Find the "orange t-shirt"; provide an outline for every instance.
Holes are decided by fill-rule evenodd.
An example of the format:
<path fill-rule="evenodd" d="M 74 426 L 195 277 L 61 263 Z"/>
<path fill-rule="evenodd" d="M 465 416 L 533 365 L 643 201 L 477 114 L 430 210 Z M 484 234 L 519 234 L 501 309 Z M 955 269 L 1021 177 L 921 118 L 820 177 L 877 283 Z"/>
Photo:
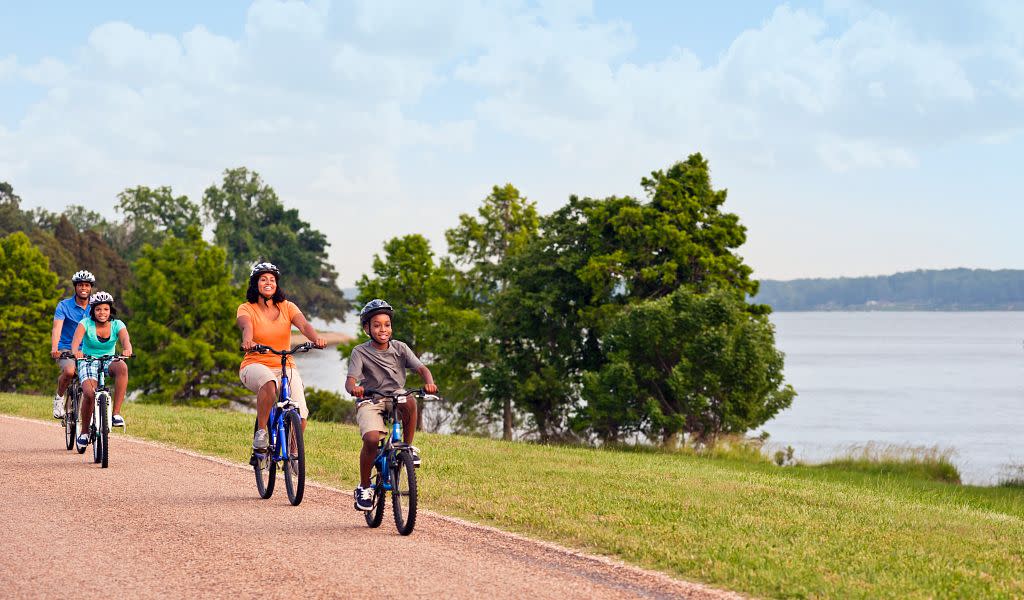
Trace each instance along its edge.
<path fill-rule="evenodd" d="M 249 317 L 253 328 L 253 341 L 277 350 L 290 349 L 292 323 L 292 319 L 301 312 L 295 304 L 287 300 L 275 306 L 281 311 L 277 318 L 273 320 L 266 316 L 257 304 L 245 302 L 238 307 L 236 318 L 245 315 Z M 269 367 L 277 374 L 280 370 L 280 357 L 270 353 L 246 353 L 241 364 L 240 369 L 255 363 L 263 364 Z M 288 356 L 288 367 L 294 367 L 293 357 Z"/>

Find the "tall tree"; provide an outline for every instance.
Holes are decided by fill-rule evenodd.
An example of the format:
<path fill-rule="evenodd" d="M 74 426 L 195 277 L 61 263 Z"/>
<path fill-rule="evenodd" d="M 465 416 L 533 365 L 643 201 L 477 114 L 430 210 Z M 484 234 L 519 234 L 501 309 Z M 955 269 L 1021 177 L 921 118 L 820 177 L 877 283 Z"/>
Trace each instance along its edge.
<path fill-rule="evenodd" d="M 168 237 L 160 247 L 144 246 L 140 258 L 133 264 L 136 277 L 125 298 L 135 311 L 135 316 L 129 326 L 137 358 L 132 367 L 132 386 L 141 390 L 150 402 L 218 405 L 247 395 L 237 378 L 240 355 L 234 350 L 238 347 L 239 335 L 235 325 L 235 312 L 243 296 L 242 290 L 231 285 L 231 274 L 223 248 L 213 246 L 202 240 L 198 227 L 191 227 L 184 238 Z"/>
<path fill-rule="evenodd" d="M 264 183 L 258 174 L 243 167 L 225 170 L 222 185 L 207 187 L 203 200 L 203 215 L 214 227 L 215 242 L 227 250 L 235 281 L 239 283 L 247 280 L 250 266 L 260 259 L 271 260 L 283 270 L 283 288 L 308 316 L 332 320 L 343 320 L 352 307 L 337 286 L 337 273 L 328 261 L 326 236 L 301 219 L 297 210 L 285 208 L 272 188 Z"/>
<path fill-rule="evenodd" d="M 503 186 L 494 186 L 490 195 L 485 198 L 475 216 L 460 214 L 458 226 L 445 232 L 449 250 L 455 263 L 469 269 L 461 280 L 466 286 L 465 295 L 474 301 L 476 311 L 493 323 L 492 311 L 497 297 L 508 285 L 505 262 L 521 253 L 537 237 L 539 221 L 535 203 L 522 196 L 519 190 L 509 183 Z M 498 344 L 496 339 L 484 339 L 487 354 L 481 356 L 481 365 L 490 365 L 491 376 L 484 379 L 491 382 L 492 411 L 500 406 L 503 438 L 511 441 L 514 427 L 513 398 L 507 379 L 507 370 L 496 367 L 491 350 Z"/>
<path fill-rule="evenodd" d="M 164 186 L 154 189 L 144 186 L 137 186 L 122 191 L 118 196 L 117 210 L 124 215 L 124 221 L 121 227 L 123 237 L 120 246 L 124 256 L 131 261 L 138 256 L 144 244 L 159 246 L 167 236 L 185 238 L 189 229 L 193 227 L 201 227 L 199 206 L 191 201 L 185 196 L 175 196 L 170 187 Z"/>
<path fill-rule="evenodd" d="M 783 354 L 774 347 L 774 328 L 765 315 L 752 313 L 734 291 L 712 288 L 701 294 L 688 287 L 680 287 L 666 297 L 636 304 L 618 315 L 604 340 L 610 359 L 602 368 L 584 375 L 586 406 L 576 421 L 603 440 L 616 441 L 625 433 L 639 431 L 660 442 L 675 446 L 681 433 L 690 434 L 698 444 L 710 443 L 721 433 L 742 433 L 762 425 L 791 404 L 796 392 L 783 381 Z"/>
<path fill-rule="evenodd" d="M 3 356 L 0 366 L 0 391 L 41 391 L 53 383 L 52 363 L 48 354 L 53 311 L 59 296 L 56 275 L 49 270 L 46 257 L 34 246 L 23 232 L 15 232 L 0 239 L 0 286 L 5 292 L 4 302 L 0 303 L 0 352 Z"/>

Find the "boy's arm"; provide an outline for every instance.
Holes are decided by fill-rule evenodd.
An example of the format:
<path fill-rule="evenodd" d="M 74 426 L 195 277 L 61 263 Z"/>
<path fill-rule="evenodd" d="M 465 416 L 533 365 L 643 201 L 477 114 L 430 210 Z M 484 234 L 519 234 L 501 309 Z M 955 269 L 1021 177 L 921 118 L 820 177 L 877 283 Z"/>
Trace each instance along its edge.
<path fill-rule="evenodd" d="M 364 391 L 363 387 L 359 386 L 355 378 L 351 376 L 347 376 L 345 386 L 346 391 L 351 395 L 357 398 L 362 398 Z"/>
<path fill-rule="evenodd" d="M 424 391 L 430 394 L 436 394 L 438 390 L 433 380 L 432 374 L 426 365 L 422 365 L 415 370 L 425 382 Z"/>

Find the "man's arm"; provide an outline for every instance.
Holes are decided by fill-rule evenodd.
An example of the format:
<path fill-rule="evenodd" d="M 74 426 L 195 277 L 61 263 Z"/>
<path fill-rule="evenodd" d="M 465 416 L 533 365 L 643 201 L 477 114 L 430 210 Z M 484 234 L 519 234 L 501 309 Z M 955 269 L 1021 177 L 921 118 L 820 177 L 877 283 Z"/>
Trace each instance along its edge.
<path fill-rule="evenodd" d="M 60 354 L 58 346 L 64 320 L 63 318 L 59 319 L 55 318 L 53 322 L 53 326 L 51 336 L 51 358 L 58 358 Z"/>

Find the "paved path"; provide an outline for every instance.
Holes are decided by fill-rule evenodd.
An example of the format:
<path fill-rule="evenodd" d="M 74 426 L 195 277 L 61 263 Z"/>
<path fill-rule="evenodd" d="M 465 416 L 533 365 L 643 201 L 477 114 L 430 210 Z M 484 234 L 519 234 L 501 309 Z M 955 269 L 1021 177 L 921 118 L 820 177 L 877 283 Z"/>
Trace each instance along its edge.
<path fill-rule="evenodd" d="M 404 538 L 396 533 L 388 511 L 381 529 L 371 530 L 352 508 L 351 492 L 308 486 L 301 506 L 290 506 L 281 480 L 272 500 L 258 499 L 251 470 L 118 435 L 112 441 L 110 468 L 103 470 L 91 462 L 91 449 L 82 455 L 64 450 L 62 428 L 50 423 L 0 416 L 0 530 L 4 539 L 0 556 L 0 595 L 6 598 L 66 597 L 203 598 L 355 598 L 588 598 L 739 598 L 733 594 L 674 580 L 661 575 L 421 511 L 414 534 Z"/>

